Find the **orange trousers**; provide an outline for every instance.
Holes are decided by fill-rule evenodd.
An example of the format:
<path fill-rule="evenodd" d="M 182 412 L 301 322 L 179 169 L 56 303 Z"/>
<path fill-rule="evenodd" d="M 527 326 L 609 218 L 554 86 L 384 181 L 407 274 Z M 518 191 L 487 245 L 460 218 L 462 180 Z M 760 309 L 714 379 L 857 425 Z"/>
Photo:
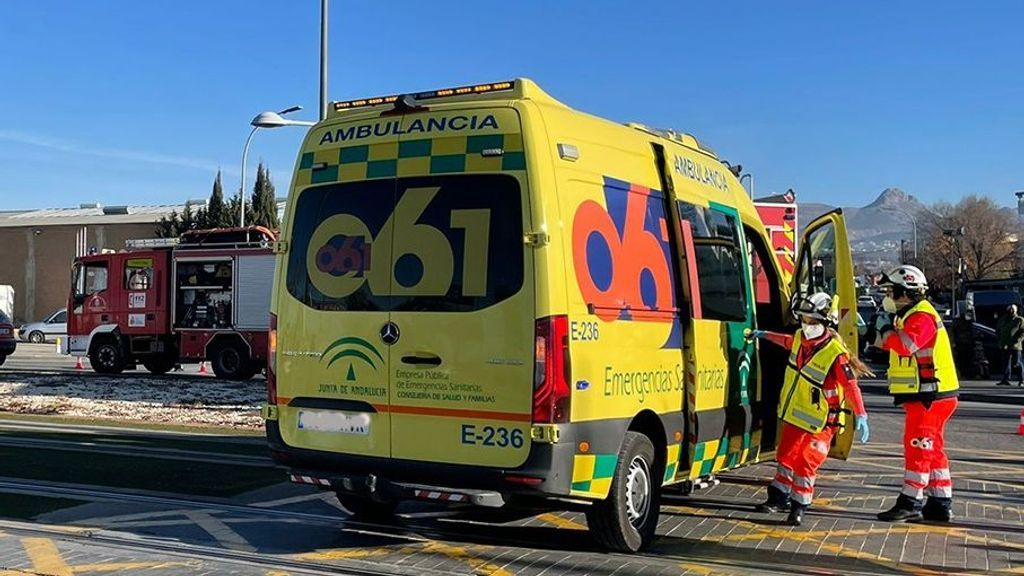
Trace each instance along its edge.
<path fill-rule="evenodd" d="M 945 426 L 955 411 L 959 401 L 954 397 L 934 401 L 927 409 L 921 401 L 906 402 L 902 405 L 905 412 L 904 446 L 905 472 L 902 494 L 919 500 L 926 496 L 940 498 L 952 498 L 952 483 L 948 458 L 944 450 L 944 436 Z"/>
<path fill-rule="evenodd" d="M 791 500 L 803 506 L 808 506 L 812 503 L 816 473 L 827 458 L 836 428 L 828 427 L 816 434 L 812 434 L 784 421 L 776 459 L 778 464 L 776 475 L 771 485 L 789 495 Z"/>

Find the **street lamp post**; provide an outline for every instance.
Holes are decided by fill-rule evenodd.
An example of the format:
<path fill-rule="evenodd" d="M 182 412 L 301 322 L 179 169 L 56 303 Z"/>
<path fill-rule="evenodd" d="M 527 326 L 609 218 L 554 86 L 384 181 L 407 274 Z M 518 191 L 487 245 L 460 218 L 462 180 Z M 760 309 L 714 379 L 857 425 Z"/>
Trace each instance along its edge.
<path fill-rule="evenodd" d="M 749 178 L 750 182 L 750 187 L 749 185 L 748 193 L 751 199 L 753 198 L 754 194 L 754 176 L 750 173 L 746 173 L 741 176 L 739 180 L 742 186 L 744 179 Z"/>
<path fill-rule="evenodd" d="M 914 257 L 915 265 L 917 265 L 918 259 L 918 252 L 917 229 L 917 222 L 916 217 L 909 212 L 898 208 L 894 208 L 895 211 L 904 215 L 910 218 L 912 222 L 913 228 L 913 239 Z"/>
<path fill-rule="evenodd" d="M 302 106 L 294 106 L 279 112 L 263 112 L 254 117 L 250 124 L 253 127 L 246 140 L 243 150 L 241 165 L 240 212 L 239 227 L 245 227 L 245 186 L 247 155 L 252 138 L 259 128 L 276 128 L 286 126 L 313 126 L 316 122 L 283 119 L 284 115 L 301 110 Z"/>
<path fill-rule="evenodd" d="M 963 265 L 960 247 L 960 239 L 965 235 L 965 227 L 962 226 L 955 229 L 949 229 L 943 230 L 943 235 L 951 238 L 951 249 L 955 249 L 956 260 L 951 262 L 951 299 L 950 310 L 954 317 L 957 315 L 956 304 L 956 281 L 957 273 L 961 270 Z"/>

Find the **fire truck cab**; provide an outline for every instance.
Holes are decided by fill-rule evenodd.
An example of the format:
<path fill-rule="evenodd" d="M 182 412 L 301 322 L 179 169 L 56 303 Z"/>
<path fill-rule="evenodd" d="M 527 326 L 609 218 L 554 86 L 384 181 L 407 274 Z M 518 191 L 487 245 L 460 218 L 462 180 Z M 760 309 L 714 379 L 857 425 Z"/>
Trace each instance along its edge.
<path fill-rule="evenodd" d="M 265 367 L 269 319 L 268 311 L 274 270 L 272 249 L 275 233 L 260 227 L 189 231 L 178 238 L 127 241 L 126 250 L 79 257 L 74 261 L 68 307 L 68 352 L 75 356 L 87 356 L 95 372 L 113 374 L 140 364 L 154 374 L 166 373 L 179 363 L 210 362 L 217 377 L 247 380 Z"/>

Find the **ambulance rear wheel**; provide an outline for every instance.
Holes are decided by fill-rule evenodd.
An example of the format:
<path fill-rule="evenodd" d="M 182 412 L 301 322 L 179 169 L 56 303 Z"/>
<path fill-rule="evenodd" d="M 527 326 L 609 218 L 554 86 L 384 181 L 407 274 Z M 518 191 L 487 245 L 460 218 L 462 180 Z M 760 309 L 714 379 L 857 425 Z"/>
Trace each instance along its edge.
<path fill-rule="evenodd" d="M 90 363 L 95 372 L 103 374 L 116 374 L 122 372 L 125 366 L 125 358 L 119 341 L 114 338 L 105 338 L 94 345 L 89 355 Z"/>
<path fill-rule="evenodd" d="M 342 506 L 351 513 L 352 517 L 359 520 L 388 521 L 393 519 L 399 502 L 395 500 L 376 501 L 368 497 L 337 491 L 336 495 Z"/>
<path fill-rule="evenodd" d="M 237 343 L 229 342 L 218 348 L 214 353 L 211 359 L 212 368 L 216 376 L 221 379 L 238 380 L 249 379 L 252 375 L 249 371 L 249 352 L 245 347 Z"/>
<path fill-rule="evenodd" d="M 650 439 L 641 433 L 631 431 L 626 433 L 620 452 L 609 494 L 606 500 L 593 504 L 586 512 L 588 528 L 597 542 L 604 547 L 614 551 L 632 553 L 646 547 L 653 541 L 660 513 L 660 475 L 653 445 Z"/>

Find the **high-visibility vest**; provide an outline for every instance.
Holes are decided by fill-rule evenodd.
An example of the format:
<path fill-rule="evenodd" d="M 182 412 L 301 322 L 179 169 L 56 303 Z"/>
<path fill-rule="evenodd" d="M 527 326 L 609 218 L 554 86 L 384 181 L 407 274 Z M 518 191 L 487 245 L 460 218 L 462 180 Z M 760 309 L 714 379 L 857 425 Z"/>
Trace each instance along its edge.
<path fill-rule="evenodd" d="M 829 373 L 837 359 L 847 351 L 839 340 L 833 336 L 829 336 L 829 342 L 823 346 L 802 366 L 798 366 L 797 361 L 802 339 L 802 333 L 798 331 L 794 337 L 779 404 L 778 415 L 782 420 L 811 433 L 818 433 L 830 424 L 830 416 L 836 416 L 831 424 L 841 426 L 845 423 L 844 415 L 841 409 L 844 399 L 844 392 L 841 386 L 834 385 L 826 387 L 825 383 Z"/>
<path fill-rule="evenodd" d="M 911 351 L 911 356 L 901 356 L 894 350 L 890 350 L 890 358 L 888 371 L 889 393 L 895 395 L 906 395 L 924 393 L 944 393 L 959 390 L 959 384 L 949 338 L 942 322 L 942 318 L 928 300 L 922 300 L 895 319 L 894 326 L 905 347 Z M 905 319 L 911 315 L 918 312 L 926 313 L 934 319 L 937 327 L 937 334 L 933 346 L 918 349 L 909 337 L 902 332 Z"/>

